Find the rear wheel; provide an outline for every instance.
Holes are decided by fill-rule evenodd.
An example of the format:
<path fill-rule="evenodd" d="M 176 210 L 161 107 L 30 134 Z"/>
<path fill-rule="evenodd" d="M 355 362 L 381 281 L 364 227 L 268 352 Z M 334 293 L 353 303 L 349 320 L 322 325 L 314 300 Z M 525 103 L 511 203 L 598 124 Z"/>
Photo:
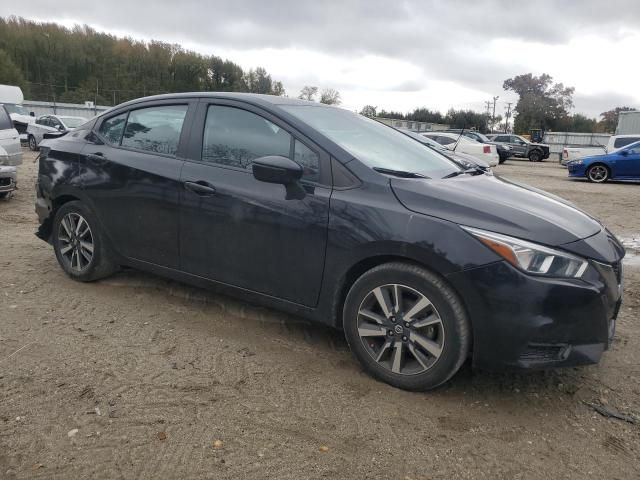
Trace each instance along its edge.
<path fill-rule="evenodd" d="M 94 216 L 90 209 L 80 201 L 73 201 L 63 205 L 56 213 L 53 224 L 52 237 L 55 254 L 60 265 L 68 276 L 75 280 L 87 282 L 106 277 L 117 270 L 117 266 L 113 260 L 104 237 Z"/>
<path fill-rule="evenodd" d="M 402 263 L 388 263 L 374 268 L 361 276 L 354 284 L 348 293 L 343 312 L 343 320 L 345 335 L 353 353 L 369 374 L 396 387 L 410 390 L 427 390 L 435 388 L 450 379 L 458 370 L 468 355 L 470 344 L 470 326 L 462 303 L 453 290 L 439 277 L 418 266 Z"/>
<path fill-rule="evenodd" d="M 589 181 L 596 183 L 603 183 L 608 180 L 610 175 L 609 170 L 605 165 L 600 164 L 596 164 L 589 167 L 586 173 Z"/>
<path fill-rule="evenodd" d="M 30 150 L 35 151 L 37 150 L 37 143 L 35 138 L 33 135 L 29 135 L 28 139 L 28 143 Z"/>

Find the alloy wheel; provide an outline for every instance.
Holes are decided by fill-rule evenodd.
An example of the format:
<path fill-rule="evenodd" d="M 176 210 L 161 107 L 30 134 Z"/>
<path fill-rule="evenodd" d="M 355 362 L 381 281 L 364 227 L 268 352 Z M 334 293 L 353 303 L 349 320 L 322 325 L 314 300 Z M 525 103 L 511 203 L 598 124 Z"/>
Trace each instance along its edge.
<path fill-rule="evenodd" d="M 83 216 L 75 212 L 70 212 L 63 217 L 60 223 L 58 232 L 59 250 L 61 256 L 70 268 L 80 273 L 89 266 L 93 258 L 94 250 L 94 239 L 89 224 Z"/>
<path fill-rule="evenodd" d="M 369 355 L 381 366 L 395 374 L 408 375 L 421 374 L 433 367 L 442 354 L 445 339 L 443 322 L 436 308 L 425 295 L 410 287 L 398 284 L 387 284 L 375 288 L 368 293 L 362 301 L 358 310 L 357 328 L 360 339 Z"/>
<path fill-rule="evenodd" d="M 32 151 L 35 151 L 37 147 L 35 137 L 31 136 L 29 138 L 29 146 Z"/>
<path fill-rule="evenodd" d="M 589 169 L 588 174 L 590 180 L 597 183 L 603 182 L 607 179 L 608 175 L 608 171 L 605 166 L 599 165 L 594 165 Z"/>

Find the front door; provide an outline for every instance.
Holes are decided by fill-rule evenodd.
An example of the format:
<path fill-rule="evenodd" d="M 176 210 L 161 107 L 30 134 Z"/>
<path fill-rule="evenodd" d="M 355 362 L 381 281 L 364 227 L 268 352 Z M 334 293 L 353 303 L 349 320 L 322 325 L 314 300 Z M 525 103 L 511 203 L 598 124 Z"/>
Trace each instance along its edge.
<path fill-rule="evenodd" d="M 188 109 L 188 103 L 182 104 L 161 104 L 130 110 L 107 117 L 102 121 L 94 135 L 94 141 L 87 144 L 82 151 L 80 170 L 83 188 L 92 204 L 108 236 L 119 253 L 129 258 L 172 268 L 179 268 L 179 214 L 181 189 L 180 171 L 184 162 L 179 156 L 180 140 Z"/>
<path fill-rule="evenodd" d="M 290 127 L 267 112 L 242 103 L 221 100 L 214 104 L 202 101 L 194 125 L 193 150 L 182 171 L 183 192 L 180 239 L 181 269 L 191 274 L 312 307 L 317 303 L 324 265 L 331 187 L 324 180 L 329 161 L 328 156 L 308 141 L 296 136 Z M 251 168 L 251 160 L 268 155 L 279 155 L 292 158 L 304 167 L 304 175 L 293 193 L 283 185 L 260 182 L 254 178 Z"/>
<path fill-rule="evenodd" d="M 622 155 L 618 154 L 618 158 L 616 159 L 615 166 L 616 176 L 625 177 L 633 177 L 640 178 L 640 145 L 625 149 L 626 155 Z"/>

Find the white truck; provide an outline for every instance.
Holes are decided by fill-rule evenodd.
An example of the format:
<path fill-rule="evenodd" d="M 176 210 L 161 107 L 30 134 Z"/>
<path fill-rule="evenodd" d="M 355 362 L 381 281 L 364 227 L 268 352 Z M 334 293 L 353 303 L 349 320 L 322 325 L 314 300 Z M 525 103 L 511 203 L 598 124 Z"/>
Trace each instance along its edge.
<path fill-rule="evenodd" d="M 35 122 L 35 116 L 26 110 L 22 105 L 24 98 L 21 88 L 17 86 L 7 85 L 0 85 L 0 105 L 3 105 L 13 121 L 14 128 L 19 132 L 21 143 L 26 143 L 28 138 L 27 133 L 27 129 L 28 125 Z"/>
<path fill-rule="evenodd" d="M 574 147 L 568 146 L 563 148 L 561 162 L 562 165 L 567 165 L 567 163 L 573 160 L 590 156 L 609 153 L 640 140 L 640 133 L 638 134 L 614 135 L 610 137 L 607 144 L 596 147 Z"/>

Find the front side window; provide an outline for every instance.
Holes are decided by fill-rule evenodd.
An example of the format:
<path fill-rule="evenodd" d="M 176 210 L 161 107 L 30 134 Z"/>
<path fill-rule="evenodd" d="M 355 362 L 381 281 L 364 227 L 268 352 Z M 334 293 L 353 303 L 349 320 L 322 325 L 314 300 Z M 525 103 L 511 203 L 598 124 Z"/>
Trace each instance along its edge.
<path fill-rule="evenodd" d="M 439 136 L 437 140 L 441 145 L 448 145 L 454 143 L 457 141 L 449 137 Z"/>
<path fill-rule="evenodd" d="M 318 155 L 298 140 L 295 140 L 294 147 L 294 160 L 303 167 L 303 179 L 315 182 L 319 182 L 320 178 L 319 159 Z"/>
<path fill-rule="evenodd" d="M 248 169 L 254 159 L 265 156 L 274 155 L 290 157 L 291 145 L 291 135 L 270 121 L 254 113 L 237 108 L 224 106 L 209 106 L 206 119 L 204 132 L 202 158 L 203 162 L 209 162 L 232 167 Z"/>
<path fill-rule="evenodd" d="M 122 138 L 121 146 L 151 152 L 172 155 L 176 155 L 183 123 L 188 109 L 188 105 L 172 105 L 170 106 L 156 106 L 134 110 L 130 112 Z"/>
<path fill-rule="evenodd" d="M 496 138 L 495 136 L 495 141 L 498 142 L 508 143 L 509 141 L 509 137 L 507 136 L 497 136 Z"/>
<path fill-rule="evenodd" d="M 127 116 L 127 112 L 113 117 L 112 117 L 103 121 L 99 129 L 99 133 L 105 138 L 107 142 L 113 145 L 119 145 L 122 136 Z"/>

